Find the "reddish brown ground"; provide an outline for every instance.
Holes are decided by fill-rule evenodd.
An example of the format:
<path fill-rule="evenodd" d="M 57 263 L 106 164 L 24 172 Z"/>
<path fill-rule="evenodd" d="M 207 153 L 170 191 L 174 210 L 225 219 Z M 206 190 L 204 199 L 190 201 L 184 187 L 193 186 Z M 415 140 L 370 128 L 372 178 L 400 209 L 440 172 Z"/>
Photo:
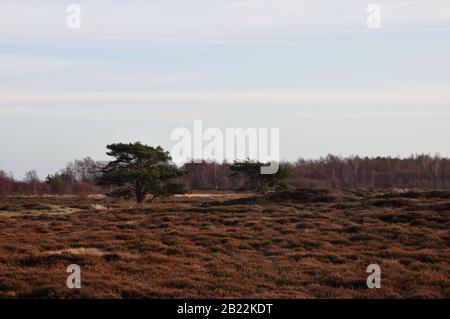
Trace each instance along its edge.
<path fill-rule="evenodd" d="M 0 199 L 0 297 L 25 298 L 92 298 L 195 298 L 199 297 L 224 298 L 350 298 L 354 297 L 399 298 L 423 297 L 428 298 L 450 298 L 450 233 L 450 197 L 447 193 L 374 196 L 366 192 L 341 195 L 334 201 L 318 198 L 284 199 L 276 203 L 270 200 L 238 200 L 222 203 L 227 197 L 197 197 L 175 198 L 137 208 L 128 203 L 99 198 L 14 198 Z M 366 267 L 373 263 L 380 264 L 382 271 L 382 289 L 370 290 L 366 288 Z M 79 264 L 82 270 L 82 289 L 72 291 L 66 287 L 66 267 L 70 264 Z"/>

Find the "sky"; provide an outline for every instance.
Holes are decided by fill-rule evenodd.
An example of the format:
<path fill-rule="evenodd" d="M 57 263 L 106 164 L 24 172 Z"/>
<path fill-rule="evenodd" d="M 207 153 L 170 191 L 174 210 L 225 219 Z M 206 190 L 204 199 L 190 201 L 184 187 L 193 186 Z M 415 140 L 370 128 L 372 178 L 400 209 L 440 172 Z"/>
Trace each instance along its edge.
<path fill-rule="evenodd" d="M 89 0 L 84 1 L 44 0 L 0 0 L 0 169 L 22 178 L 27 170 L 35 169 L 41 178 L 65 166 L 67 162 L 87 156 L 100 160 L 106 160 L 105 147 L 108 143 L 140 141 L 150 145 L 160 145 L 169 150 L 177 143 L 171 140 L 171 132 L 180 126 L 193 130 L 194 120 L 203 120 L 203 127 L 232 128 L 280 128 L 280 157 L 293 162 L 300 157 L 314 159 L 328 154 L 372 156 L 406 156 L 419 153 L 450 155 L 450 0 L 317 0 L 313 1 L 295 0 Z M 81 7 L 81 29 L 67 29 L 67 6 L 74 3 Z M 367 6 L 374 3 L 381 7 L 381 29 L 367 29 Z"/>

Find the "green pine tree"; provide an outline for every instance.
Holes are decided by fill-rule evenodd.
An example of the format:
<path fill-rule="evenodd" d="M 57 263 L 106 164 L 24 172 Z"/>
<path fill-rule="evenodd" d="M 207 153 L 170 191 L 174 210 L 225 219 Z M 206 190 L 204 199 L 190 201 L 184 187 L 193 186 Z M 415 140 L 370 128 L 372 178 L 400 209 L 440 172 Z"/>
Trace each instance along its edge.
<path fill-rule="evenodd" d="M 113 185 L 121 187 L 111 193 L 112 196 L 116 195 L 125 198 L 135 196 L 137 203 L 142 203 L 148 194 L 152 195 L 152 200 L 158 197 L 167 196 L 178 193 L 184 193 L 183 187 L 172 180 L 185 174 L 171 163 L 171 158 L 168 152 L 159 146 L 155 148 L 137 142 L 128 144 L 122 143 L 107 145 L 108 150 L 107 155 L 116 158 L 104 167 L 98 180 L 98 185 Z"/>

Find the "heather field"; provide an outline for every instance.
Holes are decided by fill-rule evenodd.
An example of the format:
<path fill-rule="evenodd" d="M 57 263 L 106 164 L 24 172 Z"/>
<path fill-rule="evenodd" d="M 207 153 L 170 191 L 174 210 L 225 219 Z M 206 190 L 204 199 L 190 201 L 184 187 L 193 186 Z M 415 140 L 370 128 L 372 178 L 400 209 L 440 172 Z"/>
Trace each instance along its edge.
<path fill-rule="evenodd" d="M 12 197 L 0 200 L 0 298 L 142 298 L 450 298 L 450 218 L 450 192 L 369 192 L 365 191 L 337 192 L 304 189 L 295 192 L 262 197 L 238 194 L 192 194 L 137 206 L 133 203 L 100 197 Z M 382 289 L 368 289 L 366 285 L 366 267 L 374 262 L 382 268 Z M 66 266 L 78 263 L 82 272 L 82 288 L 71 290 L 66 287 Z"/>

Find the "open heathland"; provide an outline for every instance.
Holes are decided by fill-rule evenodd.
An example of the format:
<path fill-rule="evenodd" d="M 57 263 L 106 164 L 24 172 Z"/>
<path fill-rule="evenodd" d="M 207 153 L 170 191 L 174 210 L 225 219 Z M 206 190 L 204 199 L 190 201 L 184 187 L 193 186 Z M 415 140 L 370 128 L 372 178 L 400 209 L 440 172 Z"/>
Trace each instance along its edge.
<path fill-rule="evenodd" d="M 450 193 L 441 191 L 401 191 L 379 192 L 364 190 L 340 191 L 300 189 L 261 197 L 250 194 L 190 194 L 139 205 L 130 202 L 99 196 L 78 197 L 70 196 L 10 197 L 0 199 L 0 297 L 5 298 L 450 298 Z M 81 267 L 82 289 L 68 289 L 66 267 L 74 263 Z M 381 289 L 367 289 L 367 267 L 370 263 L 381 266 Z"/>

